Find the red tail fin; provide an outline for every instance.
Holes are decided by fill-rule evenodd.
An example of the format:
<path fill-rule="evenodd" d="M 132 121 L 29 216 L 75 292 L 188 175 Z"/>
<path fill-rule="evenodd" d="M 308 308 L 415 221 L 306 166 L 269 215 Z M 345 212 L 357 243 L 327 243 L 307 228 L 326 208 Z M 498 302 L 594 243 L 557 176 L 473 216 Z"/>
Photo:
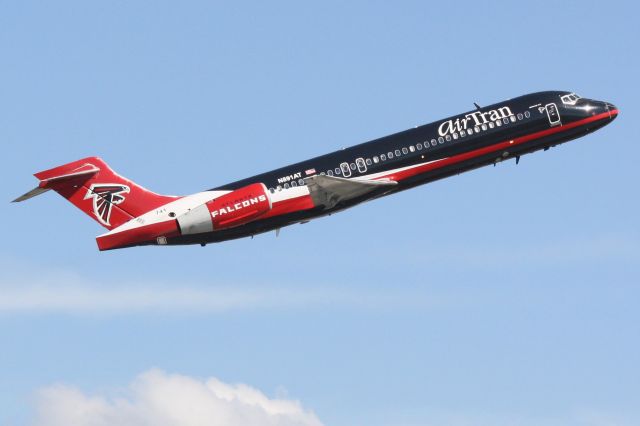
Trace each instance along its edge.
<path fill-rule="evenodd" d="M 89 157 L 54 168 L 37 173 L 33 175 L 40 180 L 39 186 L 13 201 L 22 201 L 51 189 L 57 192 L 91 217 L 107 229 L 112 229 L 144 213 L 174 200 L 179 197 L 158 195 L 115 173 L 104 161 L 97 157 Z"/>

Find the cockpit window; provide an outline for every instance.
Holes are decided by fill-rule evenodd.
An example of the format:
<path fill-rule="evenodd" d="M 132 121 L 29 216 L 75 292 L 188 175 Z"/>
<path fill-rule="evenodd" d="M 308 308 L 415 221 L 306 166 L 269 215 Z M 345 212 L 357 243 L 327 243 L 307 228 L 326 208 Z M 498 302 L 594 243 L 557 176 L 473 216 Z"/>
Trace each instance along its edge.
<path fill-rule="evenodd" d="M 572 93 L 561 96 L 561 100 L 563 104 L 574 105 L 581 97 L 574 93 Z"/>

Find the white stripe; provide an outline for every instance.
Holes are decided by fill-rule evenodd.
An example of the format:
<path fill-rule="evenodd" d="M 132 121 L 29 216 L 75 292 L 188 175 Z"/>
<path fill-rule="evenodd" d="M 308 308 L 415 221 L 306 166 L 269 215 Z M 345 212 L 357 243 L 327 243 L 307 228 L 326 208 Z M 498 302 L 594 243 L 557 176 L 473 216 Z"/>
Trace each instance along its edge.
<path fill-rule="evenodd" d="M 173 220 L 179 216 L 196 207 L 232 191 L 205 191 L 183 197 L 156 208 L 127 222 L 120 226 L 102 235 L 110 235 L 143 226 Z M 175 213 L 174 217 L 169 216 L 170 212 Z"/>
<path fill-rule="evenodd" d="M 305 196 L 310 194 L 308 187 L 306 185 L 302 186 L 298 186 L 285 189 L 281 189 L 280 191 L 276 190 L 274 194 L 269 194 L 272 202 L 280 202 L 299 197 Z"/>
<path fill-rule="evenodd" d="M 175 218 L 198 206 L 206 203 L 232 191 L 206 191 L 184 197 L 159 207 L 138 217 L 133 219 L 103 235 L 109 235 L 151 224 L 174 220 L 174 217 L 169 217 L 170 212 L 175 213 Z M 272 203 L 281 202 L 309 195 L 309 188 L 305 185 L 278 190 L 274 194 L 268 193 Z M 352 180 L 359 181 L 374 180 L 378 178 L 430 164 L 435 163 L 445 159 L 440 159 L 370 174 L 351 178 Z"/>

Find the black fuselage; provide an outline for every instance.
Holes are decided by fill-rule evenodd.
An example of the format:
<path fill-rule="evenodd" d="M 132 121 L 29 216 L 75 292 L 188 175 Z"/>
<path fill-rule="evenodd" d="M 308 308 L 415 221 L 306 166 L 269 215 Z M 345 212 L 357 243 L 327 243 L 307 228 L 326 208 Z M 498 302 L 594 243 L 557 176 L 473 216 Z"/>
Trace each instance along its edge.
<path fill-rule="evenodd" d="M 352 179 L 366 179 L 370 177 L 388 176 L 399 183 L 392 188 L 382 188 L 378 191 L 342 202 L 330 209 L 317 208 L 293 210 L 289 213 L 255 221 L 242 226 L 205 235 L 182 236 L 173 240 L 172 244 L 216 242 L 256 234 L 338 211 L 370 199 L 389 194 L 510 158 L 518 158 L 522 155 L 563 143 L 592 132 L 612 121 L 617 115 L 616 107 L 606 102 L 581 98 L 569 92 L 548 91 L 530 94 L 477 109 L 307 160 L 212 189 L 230 191 L 258 182 L 264 183 L 273 194 L 306 184 L 304 178 L 316 174 L 321 174 Z"/>

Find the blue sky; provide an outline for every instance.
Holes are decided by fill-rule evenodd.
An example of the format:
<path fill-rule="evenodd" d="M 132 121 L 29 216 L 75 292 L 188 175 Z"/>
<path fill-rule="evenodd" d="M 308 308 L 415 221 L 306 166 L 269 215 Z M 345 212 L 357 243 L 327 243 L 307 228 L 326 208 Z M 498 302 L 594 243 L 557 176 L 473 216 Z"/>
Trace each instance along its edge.
<path fill-rule="evenodd" d="M 24 2 L 0 4 L 0 140 L 3 145 L 0 266 L 0 424 L 172 424 L 158 407 L 180 411 L 179 396 L 186 398 L 189 412 L 207 413 L 181 424 L 454 425 L 628 425 L 640 423 L 640 234 L 638 226 L 638 105 L 637 8 L 633 2 L 347 2 L 237 2 L 229 5 L 210 2 Z M 20 205 L 8 202 L 35 185 L 32 173 L 90 155 L 100 155 L 118 172 L 159 193 L 191 193 L 470 109 L 474 101 L 484 105 L 537 90 L 566 90 L 615 103 L 622 112 L 613 124 L 589 136 L 547 151 L 431 184 L 274 234 L 209 246 L 130 249 L 99 253 L 94 238 L 103 230 L 52 192 Z M 77 407 L 87 408 L 88 419 L 70 418 Z M 232 393 L 237 404 L 219 396 Z"/>

